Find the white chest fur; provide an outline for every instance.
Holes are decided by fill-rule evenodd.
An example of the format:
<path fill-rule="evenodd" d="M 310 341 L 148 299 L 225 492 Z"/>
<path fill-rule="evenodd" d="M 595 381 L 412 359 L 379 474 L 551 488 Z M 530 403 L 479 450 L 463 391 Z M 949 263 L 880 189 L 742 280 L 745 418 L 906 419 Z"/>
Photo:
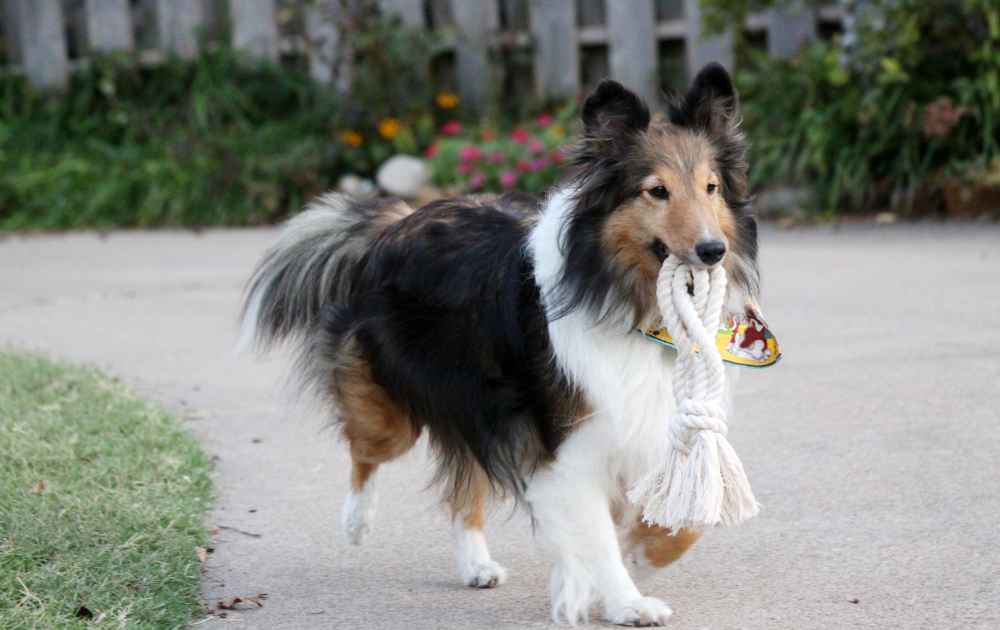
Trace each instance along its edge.
<path fill-rule="evenodd" d="M 602 453 L 593 452 L 589 455 L 606 461 L 613 476 L 628 485 L 645 470 L 650 459 L 661 455 L 666 443 L 666 424 L 675 407 L 671 381 L 675 355 L 673 351 L 650 341 L 622 322 L 596 323 L 589 312 L 580 308 L 548 324 L 557 366 L 570 381 L 582 389 L 594 412 L 593 417 L 585 419 L 571 442 L 582 442 Z M 562 189 L 552 194 L 547 201 L 542 217 L 532 233 L 529 245 L 534 261 L 536 280 L 544 296 L 558 283 L 564 263 L 563 249 L 560 242 L 571 205 L 570 193 Z M 574 451 L 577 445 L 565 444 Z"/>

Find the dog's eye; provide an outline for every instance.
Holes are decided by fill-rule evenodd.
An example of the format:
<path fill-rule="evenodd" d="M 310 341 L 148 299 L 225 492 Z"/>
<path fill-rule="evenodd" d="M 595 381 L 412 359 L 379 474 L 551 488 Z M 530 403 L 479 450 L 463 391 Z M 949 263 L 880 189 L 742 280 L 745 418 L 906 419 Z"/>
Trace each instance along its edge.
<path fill-rule="evenodd" d="M 669 198 L 670 194 L 668 190 L 664 186 L 660 185 L 662 186 L 657 186 L 649 190 L 648 193 L 653 197 L 657 199 L 665 200 Z"/>
<path fill-rule="evenodd" d="M 714 194 L 717 190 L 718 186 L 713 183 L 711 183 L 707 185 L 707 193 L 711 195 L 712 194 Z"/>

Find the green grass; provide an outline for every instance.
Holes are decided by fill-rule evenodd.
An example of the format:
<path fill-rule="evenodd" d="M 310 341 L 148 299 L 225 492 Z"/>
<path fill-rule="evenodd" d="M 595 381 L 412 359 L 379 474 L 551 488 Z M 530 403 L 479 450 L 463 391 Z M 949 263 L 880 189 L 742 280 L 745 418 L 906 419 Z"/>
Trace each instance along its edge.
<path fill-rule="evenodd" d="M 85 628 L 103 614 L 102 628 L 185 628 L 200 606 L 199 589 L 200 564 L 195 551 L 207 541 L 202 519 L 211 499 L 210 465 L 204 453 L 173 417 L 130 394 L 121 384 L 93 370 L 54 364 L 42 358 L 0 353 L 0 628 Z"/>

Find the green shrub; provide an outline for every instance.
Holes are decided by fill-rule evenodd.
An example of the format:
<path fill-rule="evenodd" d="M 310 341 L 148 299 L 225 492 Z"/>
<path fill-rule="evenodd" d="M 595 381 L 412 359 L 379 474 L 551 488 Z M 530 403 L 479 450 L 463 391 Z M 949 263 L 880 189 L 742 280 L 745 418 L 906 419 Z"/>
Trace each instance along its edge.
<path fill-rule="evenodd" d="M 155 68 L 141 68 L 121 58 L 98 59 L 91 68 L 76 75 L 66 95 L 58 98 L 36 94 L 20 78 L 0 78 L 0 229 L 178 225 L 240 225 L 273 222 L 331 183 L 337 156 L 331 149 L 338 108 L 332 95 L 300 73 L 266 65 L 248 65 L 226 50 L 205 53 L 196 63 L 174 60 Z"/>
<path fill-rule="evenodd" d="M 926 208 L 947 181 L 982 179 L 995 163 L 1000 145 L 1000 8 L 991 0 L 872 0 L 872 12 L 859 16 L 856 43 L 847 50 L 840 41 L 811 43 L 796 57 L 785 61 L 755 54 L 751 64 L 736 74 L 744 105 L 745 125 L 751 139 L 752 179 L 757 186 L 779 183 L 807 184 L 813 187 L 821 210 L 853 209 L 883 204 L 909 210 L 916 201 Z M 713 0 L 712 4 L 725 5 L 738 0 Z"/>
<path fill-rule="evenodd" d="M 435 36 L 425 30 L 403 26 L 398 16 L 382 16 L 374 5 L 363 5 L 354 17 L 352 44 L 354 63 L 350 76 L 349 95 L 342 104 L 338 136 L 339 169 L 353 173 L 372 174 L 382 162 L 397 153 L 420 155 L 430 146 L 439 127 L 460 115 L 459 98 L 451 92 L 435 92 L 430 70 L 433 57 L 442 51 L 442 42 Z"/>

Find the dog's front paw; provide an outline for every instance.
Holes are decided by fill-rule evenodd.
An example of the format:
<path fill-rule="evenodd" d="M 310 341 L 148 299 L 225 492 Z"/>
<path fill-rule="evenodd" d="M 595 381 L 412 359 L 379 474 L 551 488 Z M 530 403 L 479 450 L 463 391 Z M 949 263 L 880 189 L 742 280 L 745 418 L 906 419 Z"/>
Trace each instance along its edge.
<path fill-rule="evenodd" d="M 625 626 L 639 627 L 658 626 L 664 625 L 673 612 L 669 606 L 661 600 L 653 597 L 640 597 L 623 604 L 614 606 L 609 606 L 606 612 L 606 620 L 612 623 Z"/>
<path fill-rule="evenodd" d="M 479 561 L 470 561 L 461 567 L 462 578 L 465 584 L 470 587 L 483 589 L 496 587 L 506 582 L 507 578 L 507 572 L 501 565 L 492 560 Z"/>

